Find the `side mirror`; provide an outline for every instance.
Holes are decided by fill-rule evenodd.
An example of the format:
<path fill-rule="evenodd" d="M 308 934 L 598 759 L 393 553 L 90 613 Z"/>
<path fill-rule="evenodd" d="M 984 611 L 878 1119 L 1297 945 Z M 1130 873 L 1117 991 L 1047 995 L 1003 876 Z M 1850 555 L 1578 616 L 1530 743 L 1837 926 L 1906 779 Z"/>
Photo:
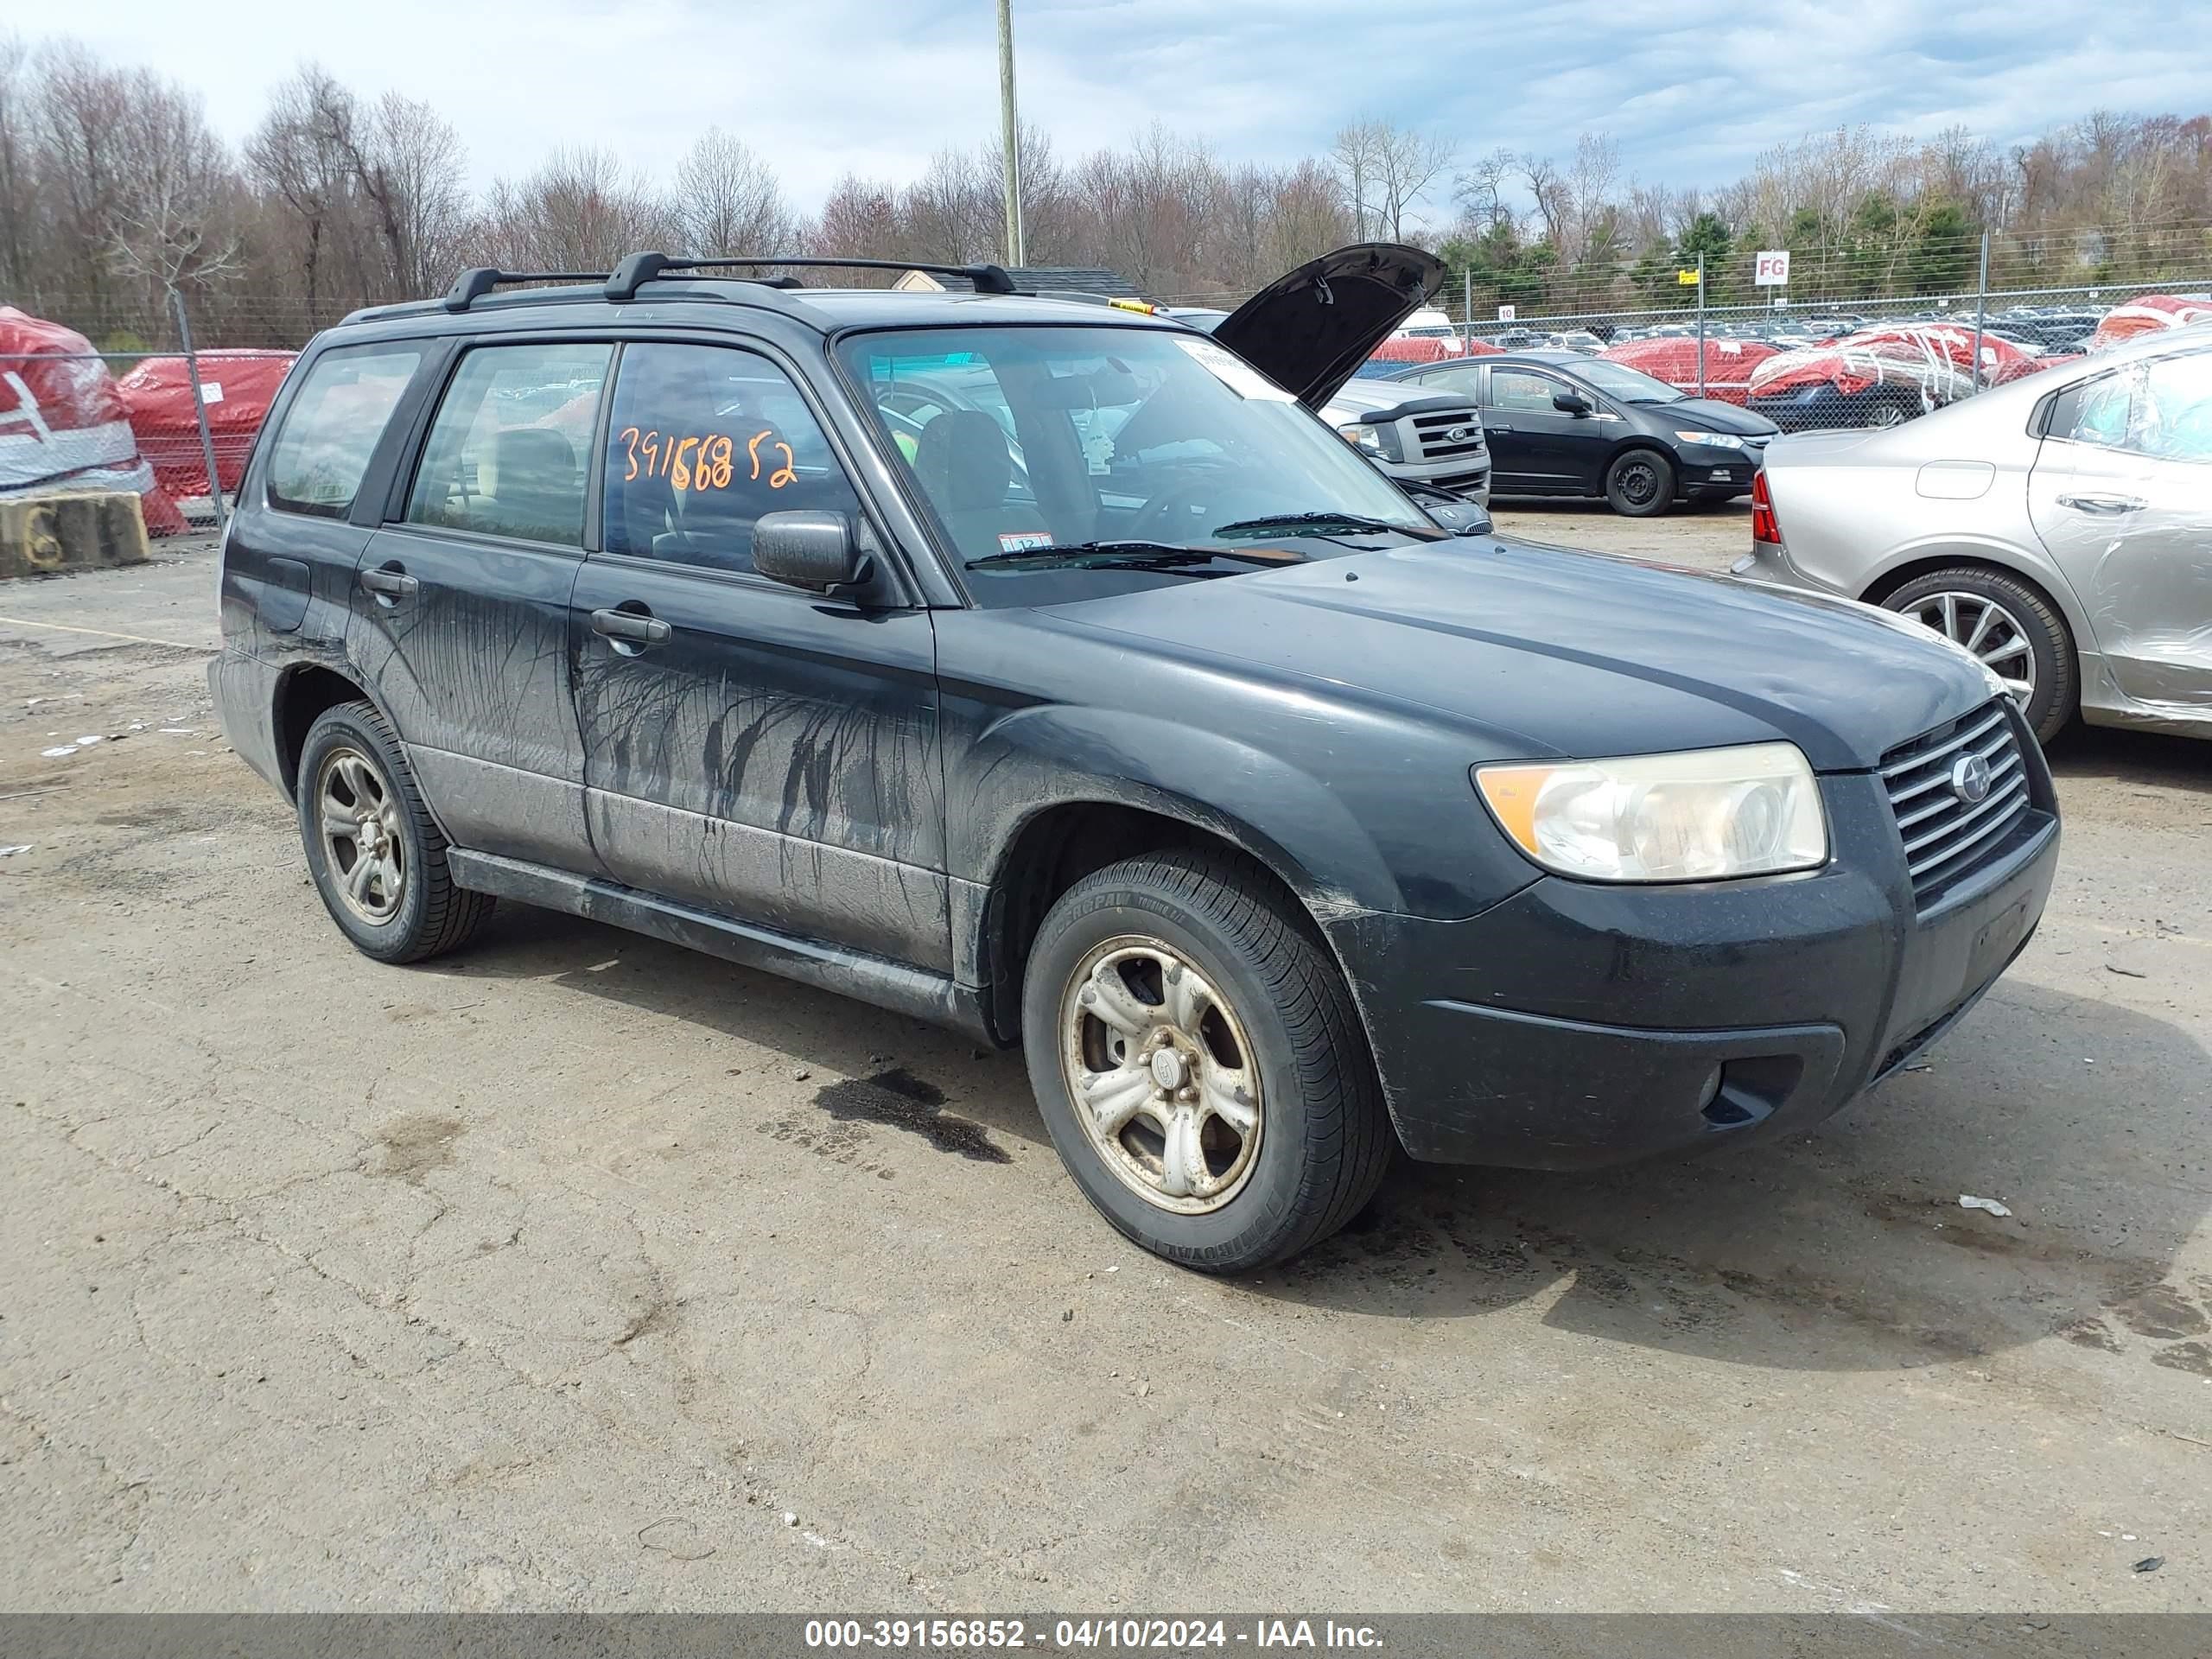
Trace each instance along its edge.
<path fill-rule="evenodd" d="M 1586 398 L 1573 391 L 1563 391 L 1554 394 L 1553 402 L 1554 409 L 1575 416 L 1585 416 L 1591 413 L 1593 406 Z"/>
<path fill-rule="evenodd" d="M 860 584 L 871 574 L 872 559 L 859 549 L 851 521 L 844 513 L 820 511 L 780 511 L 762 515 L 753 526 L 752 562 L 756 573 L 785 585 L 827 595 Z"/>

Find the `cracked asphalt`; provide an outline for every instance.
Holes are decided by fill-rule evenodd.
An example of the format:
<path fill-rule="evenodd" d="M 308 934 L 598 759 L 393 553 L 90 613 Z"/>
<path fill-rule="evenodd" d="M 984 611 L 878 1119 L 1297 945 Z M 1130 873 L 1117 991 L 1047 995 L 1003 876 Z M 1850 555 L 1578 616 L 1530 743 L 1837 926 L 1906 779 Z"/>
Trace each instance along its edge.
<path fill-rule="evenodd" d="M 1809 1135 L 1726 1157 L 1584 1177 L 1402 1167 L 1355 1229 L 1281 1272 L 1224 1283 L 1172 1271 L 1124 1245 L 1062 1177 L 1014 1059 L 865 1007 L 588 923 L 508 906 L 468 953 L 416 969 L 380 968 L 348 950 L 306 885 L 291 815 L 215 738 L 200 665 L 213 637 L 212 560 L 203 545 L 136 569 L 0 588 L 0 1544 L 6 1609 L 1578 1610 L 2202 1611 L 2212 1605 L 2212 1141 L 2205 1048 L 2212 1007 L 2212 744 L 2076 733 L 2054 755 L 2069 822 L 2058 891 L 2031 951 L 1929 1060 Z M 1719 566 L 1743 546 L 1739 512 L 1643 525 L 1557 511 L 1499 517 L 1526 534 Z M 2010 1217 L 1961 1209 L 1961 1193 L 2000 1200 Z"/>

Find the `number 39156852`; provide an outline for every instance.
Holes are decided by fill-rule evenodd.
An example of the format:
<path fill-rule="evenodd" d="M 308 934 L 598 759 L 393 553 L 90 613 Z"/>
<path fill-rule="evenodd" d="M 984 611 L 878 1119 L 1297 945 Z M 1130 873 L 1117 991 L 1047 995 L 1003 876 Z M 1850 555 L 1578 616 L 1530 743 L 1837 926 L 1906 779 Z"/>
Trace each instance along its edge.
<path fill-rule="evenodd" d="M 774 437 L 772 428 L 760 430 L 744 443 L 744 463 L 738 462 L 737 440 L 727 434 L 668 435 L 629 425 L 617 434 L 626 449 L 625 482 L 654 475 L 667 479 L 677 490 L 726 489 L 741 476 L 755 482 L 764 479 L 771 489 L 782 489 L 797 480 L 791 446 Z M 764 461 L 763 446 L 772 452 Z"/>

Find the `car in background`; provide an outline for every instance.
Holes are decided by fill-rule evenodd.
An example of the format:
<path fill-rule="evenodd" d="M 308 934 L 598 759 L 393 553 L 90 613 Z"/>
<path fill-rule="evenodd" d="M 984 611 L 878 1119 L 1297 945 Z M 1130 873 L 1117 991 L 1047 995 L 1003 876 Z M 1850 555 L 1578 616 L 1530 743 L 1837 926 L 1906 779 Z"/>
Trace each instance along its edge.
<path fill-rule="evenodd" d="M 1827 344 L 1780 353 L 1751 367 L 1745 405 L 1789 431 L 1859 427 L 1889 428 L 1973 395 L 1976 389 L 2010 381 L 2036 372 L 2037 353 L 1993 331 L 1954 321 L 1906 321 L 1867 327 Z"/>
<path fill-rule="evenodd" d="M 1487 507 L 1491 494 L 1492 462 L 1481 413 L 1465 395 L 1447 391 L 1428 396 L 1395 379 L 1354 378 L 1332 395 L 1320 413 L 1343 436 L 1396 481 L 1424 483 Z"/>
<path fill-rule="evenodd" d="M 1733 569 L 1746 579 L 1876 603 L 1934 628 L 1998 674 L 2040 738 L 2049 741 L 2073 719 L 2212 736 L 2212 574 L 2204 557 L 2212 501 L 2212 323 L 2143 338 L 2067 367 L 1992 389 L 1893 431 L 1792 435 L 1770 444 L 1754 499 L 1753 549 Z"/>
<path fill-rule="evenodd" d="M 1656 516 L 1681 503 L 1724 500 L 1749 493 L 1765 445 L 1778 430 L 1770 421 L 1719 401 L 1693 398 L 1653 378 L 1619 365 L 1570 353 L 1524 353 L 1486 357 L 1474 362 L 1416 367 L 1397 377 L 1400 383 L 1469 397 L 1479 410 L 1491 456 L 1491 495 L 1602 499 L 1625 517 Z"/>
<path fill-rule="evenodd" d="M 1375 382 L 1390 382 L 1406 365 L 1465 361 L 1470 348 L 1429 336 L 1406 337 L 1402 330 L 1382 342 L 1318 408 L 1322 417 L 1394 480 L 1427 485 L 1486 507 L 1491 493 L 1491 460 L 1479 414 L 1465 398 L 1442 393 L 1424 398 L 1395 387 L 1379 390 Z M 1211 335 L 1222 329 L 1233 314 L 1214 308 L 1168 308 L 1163 314 Z"/>
<path fill-rule="evenodd" d="M 1447 354 L 1458 355 L 1465 349 L 1461 334 L 1446 313 L 1435 307 L 1423 307 L 1414 311 L 1389 337 L 1391 341 L 1420 340 L 1434 340 L 1440 343 Z"/>

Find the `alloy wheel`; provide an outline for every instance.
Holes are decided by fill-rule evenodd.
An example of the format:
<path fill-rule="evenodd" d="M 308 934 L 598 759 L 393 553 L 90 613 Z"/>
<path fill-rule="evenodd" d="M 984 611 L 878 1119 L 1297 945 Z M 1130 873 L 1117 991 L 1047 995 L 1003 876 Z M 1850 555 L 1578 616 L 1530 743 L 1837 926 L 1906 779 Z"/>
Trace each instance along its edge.
<path fill-rule="evenodd" d="M 363 921 L 379 925 L 390 921 L 404 900 L 407 870 L 399 804 L 384 772 L 368 755 L 351 747 L 334 747 L 321 762 L 314 796 L 317 828 L 333 886 L 346 908 Z"/>
<path fill-rule="evenodd" d="M 1939 591 L 1910 601 L 1903 613 L 1965 648 L 1998 675 L 2017 702 L 2024 709 L 2033 696 L 2036 683 L 2036 658 L 2025 626 L 2008 608 L 1982 594 L 1964 591 Z"/>
<path fill-rule="evenodd" d="M 1244 1185 L 1254 1167 L 1264 1122 L 1261 1084 L 1253 1051 L 1230 1001 L 1174 948 L 1156 938 L 1125 935 L 1092 949 L 1071 976 L 1060 1001 L 1061 1064 L 1075 1116 L 1103 1160 L 1122 1183 L 1157 1208 L 1180 1214 L 1206 1214 L 1229 1203 Z"/>

